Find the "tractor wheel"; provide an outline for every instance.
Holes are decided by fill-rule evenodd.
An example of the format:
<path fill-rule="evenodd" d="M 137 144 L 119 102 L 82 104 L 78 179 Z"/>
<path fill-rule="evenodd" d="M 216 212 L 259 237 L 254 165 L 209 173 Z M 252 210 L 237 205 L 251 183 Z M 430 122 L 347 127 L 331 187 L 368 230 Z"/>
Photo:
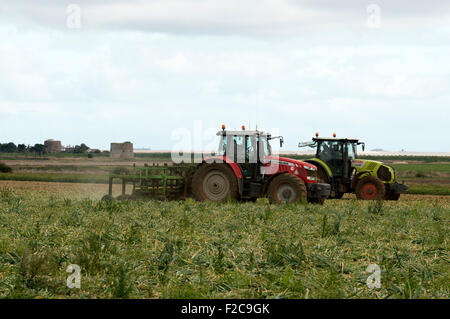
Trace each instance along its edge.
<path fill-rule="evenodd" d="M 385 196 L 385 200 L 392 200 L 394 201 L 399 200 L 400 196 L 400 194 L 399 193 L 395 193 L 395 192 L 390 191 L 388 192 L 387 192 Z"/>
<path fill-rule="evenodd" d="M 372 176 L 367 176 L 358 181 L 357 183 L 355 191 L 357 198 L 363 200 L 383 200 L 385 196 L 385 189 L 384 185 L 382 181 L 376 177 Z"/>
<path fill-rule="evenodd" d="M 215 164 L 204 164 L 199 167 L 194 174 L 192 181 L 191 188 L 195 199 L 199 201 L 207 201 L 205 200 L 216 202 L 225 201 L 229 197 L 232 199 L 237 199 L 239 194 L 238 189 L 237 180 L 232 169 L 225 164 L 213 163 Z"/>
<path fill-rule="evenodd" d="M 306 186 L 303 181 L 298 177 L 294 175 L 290 174 L 282 174 L 275 177 L 270 183 L 268 189 L 268 196 L 270 204 L 277 203 L 291 203 L 306 200 L 307 194 Z"/>

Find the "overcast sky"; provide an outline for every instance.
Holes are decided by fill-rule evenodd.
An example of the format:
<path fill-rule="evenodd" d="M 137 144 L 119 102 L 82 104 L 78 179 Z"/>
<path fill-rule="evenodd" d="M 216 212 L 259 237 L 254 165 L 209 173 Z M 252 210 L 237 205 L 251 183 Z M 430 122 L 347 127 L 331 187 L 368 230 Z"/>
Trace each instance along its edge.
<path fill-rule="evenodd" d="M 62 140 L 63 145 L 85 143 L 91 147 L 109 149 L 109 142 L 132 141 L 137 148 L 170 149 L 178 142 L 172 139 L 173 131 L 182 128 L 193 130 L 194 121 L 202 121 L 204 129 L 218 130 L 223 122 L 230 128 L 238 128 L 242 125 L 264 129 L 278 129 L 285 139 L 285 150 L 297 150 L 298 141 L 308 141 L 315 134 L 360 137 L 370 149 L 421 151 L 450 151 L 450 2 L 431 0 L 426 1 L 238 0 L 163 0 L 149 1 L 127 0 L 100 1 L 0 0 L 0 141 L 30 144 L 40 143 L 49 138 Z"/>

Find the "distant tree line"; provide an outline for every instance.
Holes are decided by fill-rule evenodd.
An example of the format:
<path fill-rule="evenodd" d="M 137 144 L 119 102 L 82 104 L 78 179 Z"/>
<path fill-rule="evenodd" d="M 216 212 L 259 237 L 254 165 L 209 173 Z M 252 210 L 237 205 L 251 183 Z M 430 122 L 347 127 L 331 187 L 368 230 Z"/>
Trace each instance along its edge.
<path fill-rule="evenodd" d="M 33 153 L 41 155 L 47 153 L 45 145 L 41 144 L 35 144 L 34 146 L 22 144 L 15 145 L 15 144 L 11 142 L 9 143 L 0 143 L 0 153 Z M 72 148 L 66 150 L 67 153 L 75 153 L 80 154 L 85 153 L 90 149 L 86 144 L 82 143 L 81 145 L 77 145 Z"/>
<path fill-rule="evenodd" d="M 44 154 L 45 152 L 45 146 L 42 144 L 36 144 L 33 146 L 22 144 L 20 144 L 16 146 L 14 143 L 10 142 L 11 143 L 0 143 L 0 153 L 35 153 Z"/>

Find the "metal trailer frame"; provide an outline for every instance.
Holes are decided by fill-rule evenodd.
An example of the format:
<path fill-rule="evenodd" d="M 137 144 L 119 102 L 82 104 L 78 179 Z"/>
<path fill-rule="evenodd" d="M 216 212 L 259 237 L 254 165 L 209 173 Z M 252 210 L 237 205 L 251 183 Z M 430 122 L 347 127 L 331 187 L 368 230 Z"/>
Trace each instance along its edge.
<path fill-rule="evenodd" d="M 165 163 L 164 165 L 154 164 L 150 166 L 146 164 L 142 167 L 137 167 L 135 163 L 131 172 L 125 169 L 118 173 L 111 173 L 109 176 L 109 189 L 108 194 L 112 199 L 113 189 L 113 184 L 115 180 L 121 180 L 122 188 L 121 196 L 124 198 L 128 196 L 131 198 L 145 198 L 168 199 L 185 198 L 189 196 L 190 190 L 190 181 L 195 170 L 196 165 L 188 164 L 179 164 L 170 166 Z M 126 195 L 126 188 L 127 184 L 133 184 L 133 190 L 131 195 Z"/>

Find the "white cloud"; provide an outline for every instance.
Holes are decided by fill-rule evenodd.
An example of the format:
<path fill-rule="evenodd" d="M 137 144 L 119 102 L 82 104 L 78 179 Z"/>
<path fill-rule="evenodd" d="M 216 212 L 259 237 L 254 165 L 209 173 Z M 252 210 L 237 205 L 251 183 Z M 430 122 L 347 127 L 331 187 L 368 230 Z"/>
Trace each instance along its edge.
<path fill-rule="evenodd" d="M 341 1 L 281 0 L 181 0 L 153 0 L 149 1 L 129 0 L 97 1 L 79 0 L 75 2 L 81 7 L 82 28 L 122 29 L 181 34 L 221 34 L 271 36 L 296 36 L 314 31 L 325 31 L 349 28 L 365 28 L 368 14 L 366 10 L 368 3 L 362 3 L 358 0 Z M 376 2 L 380 7 L 382 15 L 382 27 L 393 27 L 425 25 L 445 25 L 448 20 L 450 7 L 448 3 L 436 0 L 430 0 L 426 2 L 413 2 L 404 0 L 394 1 L 380 0 Z M 68 4 L 57 1 L 46 0 L 37 2 L 29 0 L 3 0 L 0 6 L 0 15 L 34 21 L 40 24 L 65 29 L 67 17 L 66 8 Z"/>
<path fill-rule="evenodd" d="M 194 120 L 203 120 L 205 127 L 218 127 L 224 122 L 231 128 L 258 122 L 258 127 L 278 127 L 286 140 L 286 149 L 296 149 L 297 142 L 317 131 L 361 136 L 372 145 L 396 150 L 407 144 L 409 150 L 441 150 L 448 132 L 449 79 L 450 65 L 447 61 L 450 50 L 447 28 L 431 24 L 418 14 L 420 7 L 413 4 L 404 12 L 390 3 L 382 2 L 383 26 L 379 31 L 365 28 L 366 11 L 364 6 L 354 1 L 339 5 L 323 0 L 324 10 L 312 1 L 192 1 L 112 1 L 79 1 L 84 19 L 80 30 L 68 30 L 65 26 L 65 5 L 53 1 L 31 2 L 19 0 L 2 2 L 0 14 L 7 12 L 9 16 L 0 22 L 0 131 L 2 139 L 29 143 L 52 137 L 71 144 L 85 142 L 92 146 L 107 148 L 110 141 L 131 140 L 138 146 L 168 149 L 172 130 L 179 127 L 190 127 Z M 433 126 L 439 127 L 443 133 L 426 144 L 414 144 L 419 135 L 423 140 Z M 431 5 L 426 11 L 426 16 L 439 18 L 447 14 L 446 6 Z M 408 20 L 408 29 L 394 25 Z M 404 133 L 411 127 L 415 127 L 415 134 Z"/>

